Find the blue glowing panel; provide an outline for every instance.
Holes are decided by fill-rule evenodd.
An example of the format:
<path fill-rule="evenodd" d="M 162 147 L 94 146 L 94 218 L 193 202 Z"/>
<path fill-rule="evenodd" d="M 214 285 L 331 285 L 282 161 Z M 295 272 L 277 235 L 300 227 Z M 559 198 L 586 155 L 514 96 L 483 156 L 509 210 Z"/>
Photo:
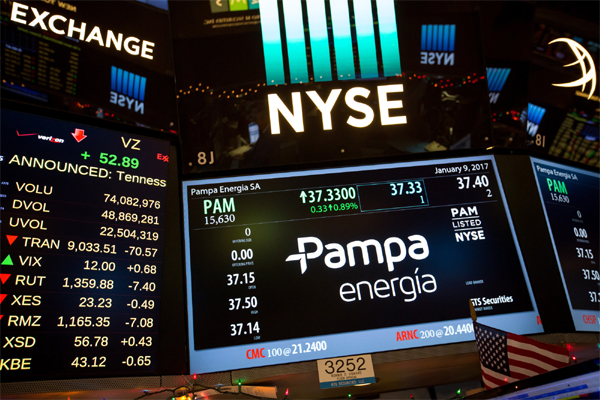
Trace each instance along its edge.
<path fill-rule="evenodd" d="M 334 39 L 334 46 L 336 58 L 337 78 L 341 80 L 355 79 L 355 72 L 350 25 L 349 10 L 347 0 L 330 0 L 330 8 Z"/>
<path fill-rule="evenodd" d="M 283 0 L 283 7 L 288 57 L 291 83 L 300 83 L 308 81 L 308 73 L 304 32 L 302 6 L 300 0 Z"/>
<path fill-rule="evenodd" d="M 309 29 L 312 61 L 314 79 L 316 82 L 325 81 L 332 81 L 331 65 L 329 43 L 325 6 L 324 0 L 312 0 L 306 3 L 307 9 Z"/>
<path fill-rule="evenodd" d="M 267 79 L 267 85 L 285 84 L 285 79 L 280 29 L 279 19 L 278 0 L 261 0 L 259 4 L 261 19 L 261 28 L 262 32 L 265 67 Z"/>

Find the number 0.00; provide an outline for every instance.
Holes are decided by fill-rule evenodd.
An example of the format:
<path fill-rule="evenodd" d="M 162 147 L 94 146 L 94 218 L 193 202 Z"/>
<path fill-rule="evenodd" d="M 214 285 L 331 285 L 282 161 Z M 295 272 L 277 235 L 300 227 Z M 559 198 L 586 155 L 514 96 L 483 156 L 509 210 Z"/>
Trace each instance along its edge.
<path fill-rule="evenodd" d="M 244 260 L 249 260 L 253 258 L 253 250 L 251 249 L 242 249 L 238 254 L 238 251 L 234 250 L 231 253 L 231 257 L 233 261 Z"/>
<path fill-rule="evenodd" d="M 576 237 L 581 238 L 587 238 L 588 236 L 586 229 L 574 227 L 574 233 Z"/>

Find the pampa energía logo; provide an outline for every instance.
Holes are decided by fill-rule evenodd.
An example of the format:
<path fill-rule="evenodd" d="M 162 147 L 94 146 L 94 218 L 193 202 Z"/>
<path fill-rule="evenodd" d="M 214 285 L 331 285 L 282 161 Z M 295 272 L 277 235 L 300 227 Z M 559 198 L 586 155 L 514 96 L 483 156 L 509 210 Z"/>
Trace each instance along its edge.
<path fill-rule="evenodd" d="M 111 71 L 111 81 L 110 102 L 119 106 L 138 113 L 144 114 L 144 103 L 147 78 L 124 70 L 123 69 L 112 66 Z"/>
<path fill-rule="evenodd" d="M 435 65 L 453 66 L 455 61 L 455 45 L 456 25 L 452 24 L 440 25 L 422 25 L 421 32 L 421 53 L 420 64 Z"/>
<path fill-rule="evenodd" d="M 334 1 L 314 0 L 306 2 L 306 25 L 301 0 L 260 0 L 259 4 L 267 85 L 298 84 L 310 82 L 310 72 L 315 82 L 401 76 L 401 70 L 394 0 L 377 0 L 373 11 L 371 0 L 353 0 L 351 9 L 347 0 Z M 272 134 L 280 133 L 279 116 L 280 112 L 296 132 L 304 132 L 301 92 L 293 92 L 292 98 L 291 112 L 276 93 L 268 95 Z M 355 99 L 359 97 L 369 98 L 370 90 L 359 86 L 348 90 L 344 97 L 349 108 L 364 114 L 364 118 L 349 117 L 347 124 L 360 128 L 368 126 L 373 122 L 375 114 L 370 106 Z M 388 101 L 388 93 L 403 92 L 403 85 L 383 85 L 377 88 L 381 125 L 406 124 L 406 116 L 389 117 L 389 109 L 402 108 L 402 101 Z M 324 130 L 331 130 L 331 111 L 341 93 L 342 89 L 333 89 L 327 98 L 323 99 L 314 91 L 306 91 L 306 95 L 322 113 Z M 284 60 L 282 33 L 279 7 L 282 7 L 285 32 L 285 43 L 287 51 L 287 66 Z M 309 32 L 312 72 L 308 68 L 305 29 Z M 335 60 L 331 57 L 327 9 L 331 17 L 332 45 Z M 358 69 L 356 69 L 352 36 L 355 36 L 358 56 Z M 378 60 L 380 53 L 383 67 L 380 75 Z M 350 15 L 351 10 L 355 19 L 352 27 Z M 375 34 L 379 37 L 379 50 L 376 45 Z M 374 22 L 374 10 L 377 15 L 377 28 Z M 286 70 L 290 79 L 286 83 Z"/>
<path fill-rule="evenodd" d="M 530 136 L 535 136 L 536 134 L 542 119 L 547 109 L 528 103 L 528 111 L 527 115 L 528 119 L 527 124 L 527 131 Z"/>
<path fill-rule="evenodd" d="M 510 73 L 511 69 L 509 68 L 486 68 L 487 75 L 489 95 L 490 103 L 495 104 L 499 97 L 501 91 Z"/>
<path fill-rule="evenodd" d="M 328 251 L 322 260 L 312 262 L 311 268 L 317 268 L 324 263 L 327 268 L 334 269 L 340 269 L 346 266 L 353 267 L 362 259 L 362 263 L 365 267 L 371 263 L 370 249 L 372 256 L 374 251 L 377 264 L 387 264 L 387 272 L 394 272 L 397 263 L 403 262 L 408 257 L 419 262 L 429 256 L 429 247 L 425 237 L 416 234 L 407 237 L 409 243 L 397 237 L 391 237 L 385 240 L 382 246 L 378 240 L 372 239 L 352 241 L 344 246 L 338 243 L 331 243 L 324 245 L 318 237 L 305 237 L 297 238 L 299 253 L 288 256 L 286 262 L 300 262 L 300 270 L 302 275 L 308 271 L 308 260 L 320 259 L 326 249 Z M 339 295 L 344 302 L 351 302 L 377 298 L 389 298 L 391 289 L 391 296 L 395 297 L 401 293 L 406 296 L 404 302 L 411 302 L 416 300 L 418 294 L 434 293 L 437 289 L 437 283 L 435 277 L 431 274 L 422 272 L 418 274 L 420 268 L 418 265 L 414 271 L 414 276 L 409 275 L 401 277 L 393 276 L 388 279 L 380 279 L 373 283 L 364 280 L 355 284 L 345 283 L 340 286 Z M 365 292 L 361 292 L 361 287 L 366 287 Z"/>
<path fill-rule="evenodd" d="M 407 247 L 405 243 L 402 239 L 395 237 L 391 237 L 385 240 L 383 249 L 379 241 L 372 239 L 361 241 L 353 241 L 347 244 L 345 247 L 337 243 L 331 243 L 324 246 L 321 240 L 316 237 L 303 237 L 297 239 L 299 253 L 291 255 L 286 258 L 286 262 L 295 261 L 300 261 L 300 265 L 301 275 L 307 271 L 307 259 L 315 259 L 321 256 L 324 248 L 331 251 L 324 257 L 324 262 L 327 267 L 333 269 L 343 268 L 349 260 L 349 266 L 352 267 L 356 265 L 355 255 L 354 250 L 359 248 L 362 252 L 363 265 L 369 265 L 370 263 L 368 248 L 372 247 L 376 252 L 378 264 L 387 263 L 387 268 L 390 272 L 394 271 L 395 263 L 403 261 L 407 255 Z M 413 235 L 408 237 L 409 242 L 408 253 L 412 259 L 418 260 L 422 260 L 428 257 L 429 251 L 427 240 L 422 235 Z M 307 245 L 313 246 L 315 250 L 311 252 L 307 252 Z"/>

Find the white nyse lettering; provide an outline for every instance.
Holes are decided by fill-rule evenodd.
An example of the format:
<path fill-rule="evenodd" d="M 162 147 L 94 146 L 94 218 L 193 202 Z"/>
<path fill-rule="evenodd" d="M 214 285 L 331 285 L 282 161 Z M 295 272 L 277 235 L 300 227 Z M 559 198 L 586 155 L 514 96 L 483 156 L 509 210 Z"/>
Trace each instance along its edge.
<path fill-rule="evenodd" d="M 277 94 L 269 94 L 268 97 L 269 110 L 271 129 L 271 134 L 280 134 L 279 111 L 296 132 L 303 132 L 304 128 L 302 110 L 301 97 L 300 92 L 292 92 L 292 107 L 293 111 L 291 113 L 289 110 Z"/>
<path fill-rule="evenodd" d="M 370 92 L 367 88 L 357 87 L 356 88 L 352 88 L 346 93 L 345 100 L 348 107 L 356 111 L 363 113 L 366 116 L 362 119 L 358 119 L 351 116 L 348 118 L 347 123 L 352 126 L 359 128 L 367 127 L 371 124 L 374 119 L 374 113 L 371 107 L 365 104 L 356 101 L 355 98 L 357 96 L 368 98 Z"/>
<path fill-rule="evenodd" d="M 285 105 L 278 94 L 268 94 L 268 100 L 269 112 L 272 134 L 281 134 L 280 113 L 295 131 L 299 133 L 304 131 L 302 100 L 301 92 L 291 92 L 292 102 L 292 111 Z M 369 104 L 357 101 L 357 97 L 369 98 L 370 90 L 362 87 L 349 88 L 344 97 L 345 102 L 348 108 L 364 115 L 361 119 L 351 115 L 347 120 L 348 125 L 358 128 L 366 128 L 374 121 L 375 113 Z M 403 124 L 407 123 L 406 116 L 390 116 L 390 110 L 403 108 L 403 100 L 388 100 L 388 94 L 403 92 L 403 84 L 387 85 L 377 87 L 378 99 L 377 103 L 380 108 L 380 120 L 382 126 Z M 322 114 L 323 130 L 332 130 L 332 124 L 331 113 L 343 89 L 332 89 L 325 102 L 316 91 L 307 91 L 306 94 Z"/>
<path fill-rule="evenodd" d="M 310 91 L 306 93 L 313 102 L 322 113 L 323 127 L 324 130 L 332 130 L 331 112 L 333 107 L 339 96 L 341 92 L 341 89 L 335 89 L 331 91 L 331 92 L 325 103 L 319 96 L 316 91 Z"/>
<path fill-rule="evenodd" d="M 407 124 L 406 116 L 402 116 L 390 117 L 389 110 L 392 109 L 402 108 L 403 104 L 401 100 L 393 100 L 395 101 L 388 100 L 387 93 L 396 93 L 403 92 L 403 84 L 398 84 L 394 85 L 378 86 L 378 94 L 380 111 L 381 123 L 383 125 Z"/>

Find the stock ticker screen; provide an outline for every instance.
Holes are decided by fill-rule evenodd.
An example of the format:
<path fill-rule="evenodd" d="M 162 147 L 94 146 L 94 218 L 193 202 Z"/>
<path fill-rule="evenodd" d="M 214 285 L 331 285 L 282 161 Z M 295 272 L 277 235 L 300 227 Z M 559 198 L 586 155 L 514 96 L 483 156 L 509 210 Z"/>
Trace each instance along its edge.
<path fill-rule="evenodd" d="M 202 373 L 359 354 L 474 340 L 468 302 L 472 302 L 482 323 L 521 334 L 542 332 L 535 303 L 492 155 L 440 160 L 373 165 L 183 181 L 183 195 L 189 338 L 191 372 Z"/>
<path fill-rule="evenodd" d="M 2 168 L 1 204 L 2 210 L 0 312 L 2 331 L 2 377 L 3 381 L 150 374 L 156 371 L 166 202 L 169 141 L 136 135 L 2 109 L 1 164 Z"/>
<path fill-rule="evenodd" d="M 600 331 L 600 269 L 598 264 L 599 244 L 599 191 L 600 175 L 595 172 L 535 158 L 531 158 L 532 165 L 552 243 L 576 331 Z"/>

